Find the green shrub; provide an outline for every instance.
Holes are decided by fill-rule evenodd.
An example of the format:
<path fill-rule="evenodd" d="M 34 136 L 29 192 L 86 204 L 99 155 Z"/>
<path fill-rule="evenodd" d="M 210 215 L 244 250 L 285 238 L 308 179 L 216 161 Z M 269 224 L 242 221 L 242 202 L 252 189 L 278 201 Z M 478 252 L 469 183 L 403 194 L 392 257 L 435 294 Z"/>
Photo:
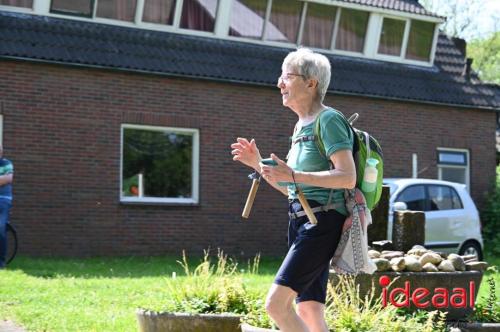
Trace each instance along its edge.
<path fill-rule="evenodd" d="M 485 204 L 481 211 L 481 220 L 483 227 L 482 231 L 485 245 L 485 251 L 487 256 L 500 257 L 500 231 L 499 233 L 500 225 L 500 166 L 497 166 L 496 173 L 496 185 L 487 196 Z"/>
<path fill-rule="evenodd" d="M 424 332 L 445 331 L 445 314 L 437 311 L 428 312 L 426 311 L 418 311 L 414 313 L 406 313 L 391 305 L 384 307 L 382 303 L 382 297 L 375 298 L 373 290 L 362 299 L 359 295 L 359 288 L 356 286 L 354 278 L 349 276 L 341 276 L 338 284 L 333 286 L 329 283 L 328 290 L 326 313 L 326 317 L 329 327 L 335 331 L 354 331 L 358 332 L 367 331 L 402 332 L 407 331 L 419 331 Z"/>
<path fill-rule="evenodd" d="M 473 314 L 471 318 L 472 321 L 486 322 L 491 323 L 500 323 L 500 302 L 497 301 L 497 296 L 495 279 L 493 274 L 487 277 L 488 291 L 488 297 L 485 303 L 476 303 Z M 494 266 L 487 269 L 494 273 L 498 273 L 496 266 Z"/>

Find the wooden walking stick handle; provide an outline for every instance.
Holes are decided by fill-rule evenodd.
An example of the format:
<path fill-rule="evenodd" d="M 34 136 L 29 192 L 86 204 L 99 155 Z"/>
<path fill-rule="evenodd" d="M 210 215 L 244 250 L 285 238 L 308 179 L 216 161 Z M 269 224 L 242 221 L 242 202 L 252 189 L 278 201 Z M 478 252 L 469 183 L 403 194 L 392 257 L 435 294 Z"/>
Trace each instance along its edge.
<path fill-rule="evenodd" d="M 259 189 L 260 180 L 260 176 L 256 171 L 248 176 L 249 179 L 252 179 L 252 188 L 250 188 L 250 192 L 248 194 L 247 200 L 243 209 L 243 214 L 242 212 L 241 216 L 246 219 L 250 214 L 250 210 L 252 210 L 253 201 L 255 200 L 255 196 L 257 193 L 257 189 Z"/>
<path fill-rule="evenodd" d="M 242 215 L 243 218 L 248 218 L 254 201 L 260 182 L 260 179 L 253 179 L 251 188 L 248 195 L 244 209 Z"/>
<path fill-rule="evenodd" d="M 297 188 L 298 199 L 299 199 L 301 205 L 307 216 L 312 224 L 317 224 L 317 220 L 313 212 L 312 211 L 310 206 L 303 193 L 301 189 Z"/>

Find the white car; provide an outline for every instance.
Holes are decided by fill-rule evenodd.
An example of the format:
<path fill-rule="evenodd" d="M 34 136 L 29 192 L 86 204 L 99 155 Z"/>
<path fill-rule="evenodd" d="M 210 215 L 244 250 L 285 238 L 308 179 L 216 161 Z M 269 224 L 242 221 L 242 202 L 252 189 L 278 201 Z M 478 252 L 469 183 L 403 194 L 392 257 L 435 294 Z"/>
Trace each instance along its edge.
<path fill-rule="evenodd" d="M 451 253 L 457 253 L 461 255 L 476 255 L 481 261 L 483 250 L 483 240 L 481 234 L 481 225 L 478 211 L 468 192 L 463 184 L 437 180 L 413 178 L 405 179 L 384 179 L 384 184 L 389 185 L 390 189 L 388 233 L 388 239 L 392 239 L 393 216 L 394 210 L 402 210 L 425 211 L 425 247 L 429 249 Z"/>

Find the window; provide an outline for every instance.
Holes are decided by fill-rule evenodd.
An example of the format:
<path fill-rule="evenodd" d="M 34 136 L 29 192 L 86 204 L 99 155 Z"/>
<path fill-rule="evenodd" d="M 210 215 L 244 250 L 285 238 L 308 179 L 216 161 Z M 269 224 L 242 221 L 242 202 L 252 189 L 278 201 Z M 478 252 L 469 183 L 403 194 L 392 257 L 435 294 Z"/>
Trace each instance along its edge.
<path fill-rule="evenodd" d="M 12 6 L 17 7 L 32 8 L 33 6 L 33 0 L 0 0 L 0 5 Z"/>
<path fill-rule="evenodd" d="M 53 0 L 51 3 L 50 11 L 56 13 L 92 17 L 92 14 L 94 5 L 94 1 L 90 0 Z"/>
<path fill-rule="evenodd" d="M 363 52 L 366 33 L 368 23 L 369 13 L 361 11 L 343 8 L 341 9 L 340 20 L 338 26 L 338 30 L 336 38 L 335 47 L 336 49 L 356 52 Z"/>
<path fill-rule="evenodd" d="M 287 42 L 296 43 L 300 24 L 300 15 L 303 3 L 301 1 L 277 0 L 273 0 L 272 3 L 271 13 L 269 22 L 272 26 L 276 27 L 281 34 L 272 31 L 271 25 L 268 29 L 266 26 L 266 34 L 265 38 L 266 40 Z"/>
<path fill-rule="evenodd" d="M 407 188 L 400 193 L 398 197 L 395 201 L 398 202 L 402 202 L 406 203 L 408 209 L 415 211 L 426 211 L 426 200 L 425 187 L 422 185 L 414 185 L 416 186 L 411 186 Z"/>
<path fill-rule="evenodd" d="M 402 20 L 388 18 L 384 18 L 381 32 L 378 53 L 383 54 L 397 56 L 399 57 L 401 54 L 401 49 L 403 44 L 403 40 L 406 21 Z"/>
<path fill-rule="evenodd" d="M 133 22 L 135 18 L 136 0 L 129 0 L 125 1 L 121 0 L 97 0 L 97 10 L 96 17 L 99 17 L 113 19 L 123 21 Z"/>
<path fill-rule="evenodd" d="M 176 2 L 176 0 L 145 0 L 144 4 L 143 15 L 142 20 L 145 22 L 161 24 L 172 25 L 174 17 Z"/>
<path fill-rule="evenodd" d="M 199 134 L 197 129 L 172 128 L 131 125 L 122 125 L 122 151 L 121 202 L 181 203 L 198 203 Z"/>
<path fill-rule="evenodd" d="M 337 9 L 336 7 L 313 3 L 309 3 L 307 9 L 307 13 L 304 30 L 302 38 L 302 44 L 306 46 L 328 49 L 331 49 L 332 36 L 336 15 Z"/>
<path fill-rule="evenodd" d="M 238 36 L 255 39 L 261 39 L 262 37 L 267 5 L 267 0 L 233 0 L 231 12 L 231 19 L 229 35 L 232 36 Z M 278 30 L 273 26 L 267 28 L 271 30 L 271 36 Z M 285 36 L 281 34 L 282 38 L 285 39 Z"/>
<path fill-rule="evenodd" d="M 435 24 L 430 22 L 412 20 L 411 25 L 406 53 L 406 58 L 409 59 L 423 61 L 430 61 L 432 46 L 434 35 Z"/>
<path fill-rule="evenodd" d="M 436 185 L 428 185 L 429 192 L 430 204 L 430 211 L 444 210 L 461 209 L 463 208 L 460 198 L 454 188 L 448 186 Z"/>
<path fill-rule="evenodd" d="M 438 162 L 437 160 L 438 168 L 438 179 L 465 184 L 469 189 L 469 155 L 467 150 L 451 149 L 438 149 Z"/>
<path fill-rule="evenodd" d="M 214 31 L 215 23 L 216 11 L 217 13 L 218 0 L 184 0 L 183 4 L 180 28 L 181 27 L 187 29 L 212 32 Z"/>

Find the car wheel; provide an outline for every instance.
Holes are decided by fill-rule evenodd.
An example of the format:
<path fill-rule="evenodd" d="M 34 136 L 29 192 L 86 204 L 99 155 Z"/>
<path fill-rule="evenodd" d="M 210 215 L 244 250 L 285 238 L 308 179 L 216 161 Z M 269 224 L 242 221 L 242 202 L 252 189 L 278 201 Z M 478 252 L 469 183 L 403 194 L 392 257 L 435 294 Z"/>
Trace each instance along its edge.
<path fill-rule="evenodd" d="M 461 248 L 459 252 L 459 254 L 463 256 L 468 255 L 475 255 L 479 261 L 483 260 L 482 259 L 482 251 L 478 243 L 472 242 L 466 242 Z"/>

